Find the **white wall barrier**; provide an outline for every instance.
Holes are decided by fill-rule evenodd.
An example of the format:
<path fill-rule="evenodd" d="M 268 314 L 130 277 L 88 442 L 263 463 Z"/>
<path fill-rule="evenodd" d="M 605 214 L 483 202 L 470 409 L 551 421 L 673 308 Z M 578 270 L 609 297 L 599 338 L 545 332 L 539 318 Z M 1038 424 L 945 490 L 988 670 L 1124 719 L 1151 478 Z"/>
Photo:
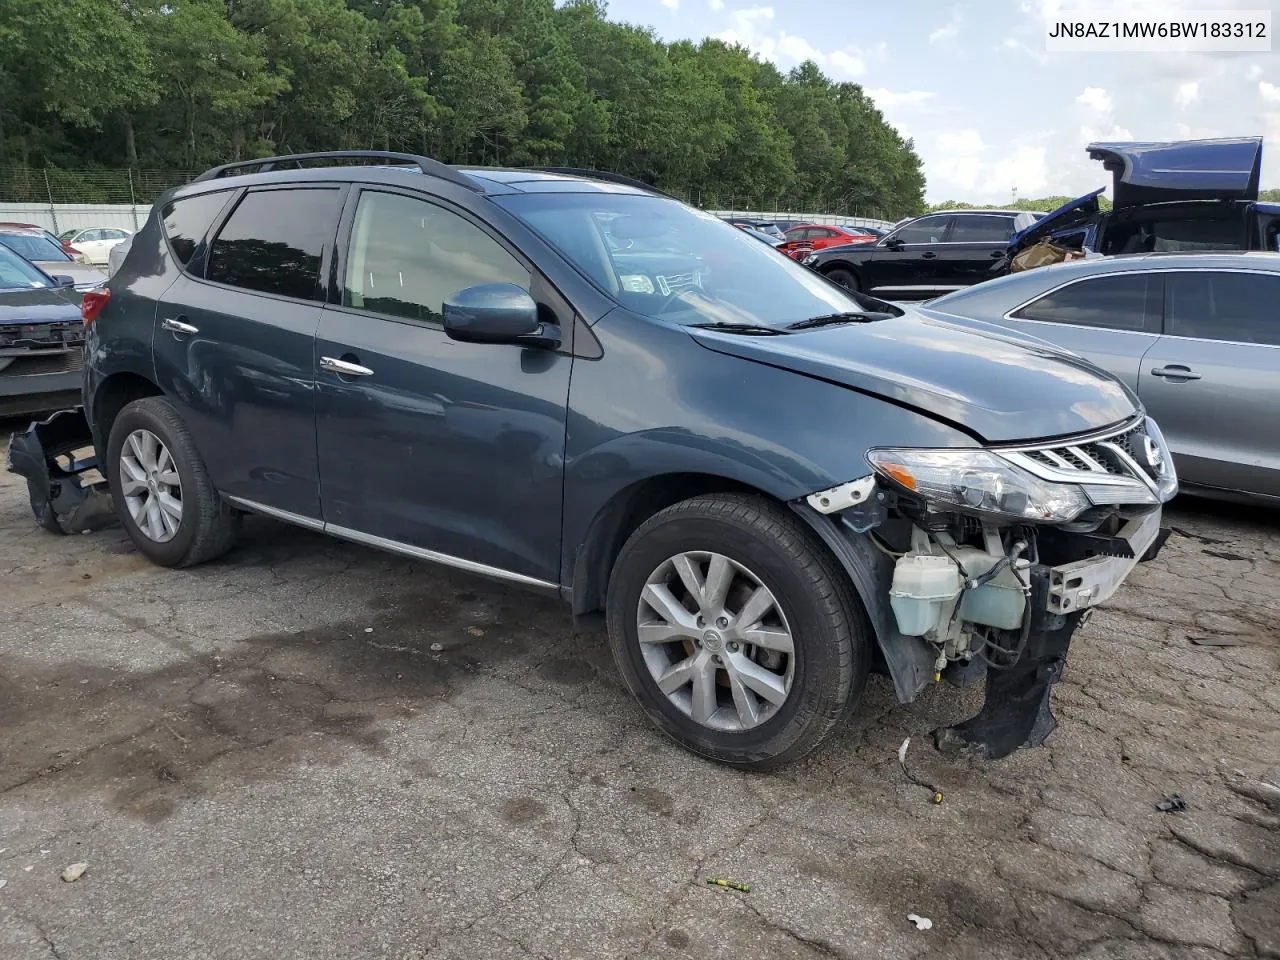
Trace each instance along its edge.
<path fill-rule="evenodd" d="M 152 205 L 108 204 L 62 204 L 0 203 L 0 222 L 14 222 L 31 223 L 59 234 L 67 230 L 95 227 L 116 227 L 136 232 L 142 226 L 150 212 Z"/>

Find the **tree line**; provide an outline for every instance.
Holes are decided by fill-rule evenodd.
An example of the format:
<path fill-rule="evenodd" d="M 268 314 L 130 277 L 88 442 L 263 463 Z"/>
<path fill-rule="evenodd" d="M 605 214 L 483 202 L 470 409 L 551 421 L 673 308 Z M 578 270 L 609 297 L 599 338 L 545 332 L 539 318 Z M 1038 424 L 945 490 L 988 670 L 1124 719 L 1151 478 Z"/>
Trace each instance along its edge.
<path fill-rule="evenodd" d="M 354 0 L 0 0 L 0 164 L 29 167 L 199 170 L 226 161 L 276 154 L 339 149 L 381 149 L 422 153 L 458 164 L 585 166 L 630 175 L 706 205 L 757 203 L 789 208 L 857 209 L 895 218 L 923 211 L 924 176 L 912 142 L 892 128 L 858 84 L 833 82 L 811 61 L 786 73 L 718 39 L 664 43 L 648 28 L 611 21 L 600 0 Z"/>

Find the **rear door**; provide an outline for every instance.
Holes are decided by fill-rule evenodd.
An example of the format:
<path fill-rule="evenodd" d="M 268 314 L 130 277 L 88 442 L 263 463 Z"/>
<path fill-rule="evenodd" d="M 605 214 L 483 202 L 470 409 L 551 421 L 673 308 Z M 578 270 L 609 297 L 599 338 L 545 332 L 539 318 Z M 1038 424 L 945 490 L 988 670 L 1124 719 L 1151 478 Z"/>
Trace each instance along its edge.
<path fill-rule="evenodd" d="M 1002 272 L 1010 239 L 1013 233 L 1014 215 L 956 213 L 954 217 L 947 243 L 940 245 L 938 252 L 941 263 L 936 281 L 944 291 L 970 286 L 991 278 Z"/>
<path fill-rule="evenodd" d="M 219 492 L 248 504 L 291 515 L 294 520 L 320 522 L 314 399 L 314 342 L 327 289 L 324 282 L 345 192 L 344 184 L 253 189 L 235 194 L 196 195 L 178 200 L 163 212 L 175 256 L 188 255 L 187 269 L 159 301 L 153 351 L 159 385 L 179 408 Z M 209 207 L 219 211 L 208 242 L 181 236 L 181 218 L 209 214 Z"/>
<path fill-rule="evenodd" d="M 1267 273 L 1215 271 L 1179 271 L 1166 274 L 1164 334 L 1143 359 L 1139 396 L 1168 439 L 1181 479 L 1190 484 L 1280 497 L 1280 369 L 1280 276 Z"/>
<path fill-rule="evenodd" d="M 1160 337 L 1161 274 L 1135 272 L 1083 278 L 1053 289 L 1009 312 L 1002 321 L 1008 325 L 1062 346 L 1086 358 L 1124 381 L 1136 393 L 1143 358 Z"/>
<path fill-rule="evenodd" d="M 942 263 L 939 253 L 948 237 L 953 217 L 949 214 L 924 216 L 904 225 L 877 244 L 863 268 L 863 284 L 867 292 L 888 298 L 928 296 L 939 291 Z"/>

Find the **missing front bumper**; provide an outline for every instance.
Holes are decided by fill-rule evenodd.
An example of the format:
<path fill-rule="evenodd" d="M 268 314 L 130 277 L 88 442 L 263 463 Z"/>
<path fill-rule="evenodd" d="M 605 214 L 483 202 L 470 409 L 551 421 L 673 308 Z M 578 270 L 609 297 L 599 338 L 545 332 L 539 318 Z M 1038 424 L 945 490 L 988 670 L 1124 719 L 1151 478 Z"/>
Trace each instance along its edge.
<path fill-rule="evenodd" d="M 98 470 L 97 456 L 92 452 L 93 438 L 82 407 L 57 412 L 45 420 L 31 423 L 26 430 L 12 435 L 6 459 L 6 470 L 24 477 L 27 483 L 30 504 L 37 523 L 50 532 L 64 534 L 103 526 L 115 517 L 106 481 Z"/>

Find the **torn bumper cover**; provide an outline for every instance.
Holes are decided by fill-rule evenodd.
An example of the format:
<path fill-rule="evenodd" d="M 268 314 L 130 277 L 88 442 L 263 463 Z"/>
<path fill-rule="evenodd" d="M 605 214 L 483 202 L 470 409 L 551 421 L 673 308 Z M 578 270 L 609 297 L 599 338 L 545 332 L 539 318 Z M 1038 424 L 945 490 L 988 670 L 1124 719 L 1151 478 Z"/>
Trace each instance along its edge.
<path fill-rule="evenodd" d="M 114 516 L 107 484 L 100 474 L 96 456 L 92 455 L 77 458 L 76 453 L 92 446 L 93 438 L 82 407 L 57 412 L 45 420 L 32 422 L 26 430 L 12 435 L 6 459 L 6 470 L 26 478 L 30 503 L 38 525 L 51 532 L 62 534 L 100 527 Z"/>

